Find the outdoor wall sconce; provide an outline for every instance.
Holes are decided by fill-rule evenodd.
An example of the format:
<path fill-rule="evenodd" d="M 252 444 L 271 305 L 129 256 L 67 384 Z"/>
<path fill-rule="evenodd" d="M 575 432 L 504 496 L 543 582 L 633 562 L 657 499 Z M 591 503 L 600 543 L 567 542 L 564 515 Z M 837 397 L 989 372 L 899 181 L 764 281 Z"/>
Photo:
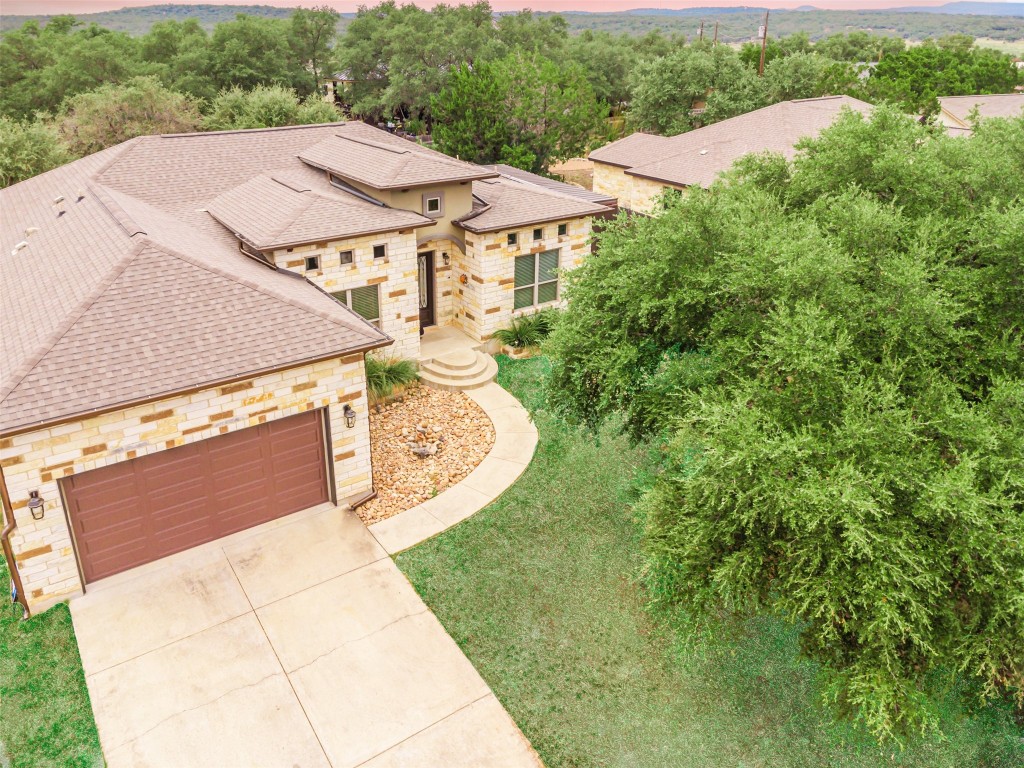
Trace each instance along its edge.
<path fill-rule="evenodd" d="M 346 427 L 350 429 L 354 427 L 355 425 L 357 415 L 353 408 L 349 404 L 345 404 L 343 411 L 343 414 L 345 419 Z"/>
<path fill-rule="evenodd" d="M 44 500 L 40 498 L 38 490 L 31 490 L 29 496 L 28 507 L 34 520 L 40 520 L 44 517 L 45 511 Z"/>
<path fill-rule="evenodd" d="M 448 253 L 449 252 L 442 252 L 442 258 L 444 267 L 445 266 L 449 266 L 450 264 L 450 257 Z"/>

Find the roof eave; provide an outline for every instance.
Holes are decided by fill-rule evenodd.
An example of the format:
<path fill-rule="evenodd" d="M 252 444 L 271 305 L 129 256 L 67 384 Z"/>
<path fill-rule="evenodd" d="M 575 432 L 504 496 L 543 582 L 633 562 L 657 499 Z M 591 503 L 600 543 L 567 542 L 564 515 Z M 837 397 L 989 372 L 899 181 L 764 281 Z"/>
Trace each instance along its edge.
<path fill-rule="evenodd" d="M 343 241 L 343 240 L 411 229 L 419 229 L 434 226 L 438 223 L 437 220 L 430 219 L 423 217 L 424 223 L 411 223 L 398 227 L 380 228 L 344 234 L 335 234 L 296 241 L 286 241 L 278 243 L 261 244 L 257 246 L 260 250 L 277 250 L 296 247 L 316 243 Z"/>
<path fill-rule="evenodd" d="M 387 336 L 372 343 L 319 355 L 310 358 L 255 370 L 182 388 L 175 389 L 149 396 L 124 401 L 86 411 L 80 411 L 54 418 L 24 424 L 9 428 L 0 427 L 0 436 L 8 437 L 121 410 L 233 383 L 257 376 L 266 375 L 336 358 L 364 353 L 392 345 L 395 340 Z"/>
<path fill-rule="evenodd" d="M 519 228 L 556 221 L 568 220 L 591 217 L 603 214 L 609 210 L 608 206 L 600 205 L 596 205 L 593 211 L 589 212 L 566 215 L 551 216 L 542 218 L 526 220 L 519 222 L 504 224 L 499 226 L 475 228 L 466 224 L 459 224 L 462 228 L 475 234 L 487 233 Z"/>

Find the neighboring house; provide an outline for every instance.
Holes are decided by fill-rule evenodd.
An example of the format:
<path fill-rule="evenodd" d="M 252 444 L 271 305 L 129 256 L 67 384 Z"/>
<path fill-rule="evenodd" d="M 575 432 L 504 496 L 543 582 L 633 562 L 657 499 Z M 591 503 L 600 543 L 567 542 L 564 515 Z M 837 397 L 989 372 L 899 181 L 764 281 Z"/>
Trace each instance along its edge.
<path fill-rule="evenodd" d="M 137 138 L 0 191 L 0 283 L 0 457 L 4 550 L 25 609 L 35 611 L 80 592 L 89 582 L 319 503 L 356 500 L 372 491 L 363 353 L 386 347 L 389 354 L 419 358 L 421 328 L 453 324 L 480 343 L 515 314 L 559 304 L 559 271 L 576 265 L 588 247 L 592 216 L 607 211 L 603 204 L 441 155 L 361 123 Z"/>
<path fill-rule="evenodd" d="M 846 96 L 836 96 L 782 102 L 672 137 L 635 133 L 591 152 L 588 158 L 594 162 L 593 188 L 595 192 L 616 197 L 622 209 L 651 214 L 659 197 L 667 190 L 683 190 L 692 186 L 708 187 L 739 158 L 751 153 L 774 152 L 791 159 L 796 153 L 795 146 L 801 138 L 814 137 L 833 123 L 843 109 L 848 108 L 865 114 L 872 108 L 868 103 Z"/>
<path fill-rule="evenodd" d="M 1024 93 L 939 97 L 940 111 L 937 118 L 951 135 L 968 135 L 972 134 L 971 115 L 976 109 L 978 118 L 1012 118 L 1024 114 Z"/>

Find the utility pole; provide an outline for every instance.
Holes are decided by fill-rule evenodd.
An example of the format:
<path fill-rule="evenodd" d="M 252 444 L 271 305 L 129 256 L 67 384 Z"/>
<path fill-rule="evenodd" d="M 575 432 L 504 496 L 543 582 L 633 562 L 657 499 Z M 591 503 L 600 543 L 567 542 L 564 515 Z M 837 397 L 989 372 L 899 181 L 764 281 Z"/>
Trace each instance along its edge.
<path fill-rule="evenodd" d="M 718 21 L 715 22 L 714 37 L 713 44 L 717 45 L 718 31 Z"/>
<path fill-rule="evenodd" d="M 699 40 L 703 40 L 703 32 L 704 24 L 703 20 L 701 20 L 699 30 L 699 34 L 698 36 Z"/>
<path fill-rule="evenodd" d="M 758 72 L 759 77 L 763 76 L 766 46 L 768 31 L 768 21 L 769 11 L 766 9 L 764 24 L 761 30 L 762 43 L 760 57 Z"/>

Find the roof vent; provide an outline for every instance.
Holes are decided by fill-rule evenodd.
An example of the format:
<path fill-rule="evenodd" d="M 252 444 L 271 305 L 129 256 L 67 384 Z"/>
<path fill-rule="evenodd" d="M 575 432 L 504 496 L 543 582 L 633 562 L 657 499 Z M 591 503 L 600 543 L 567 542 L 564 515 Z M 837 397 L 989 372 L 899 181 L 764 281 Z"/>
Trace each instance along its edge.
<path fill-rule="evenodd" d="M 699 154 L 703 156 L 708 154 L 708 150 L 707 149 L 703 149 L 699 151 Z"/>
<path fill-rule="evenodd" d="M 63 195 L 55 197 L 53 201 L 53 206 L 56 208 L 58 217 L 62 216 L 65 212 L 63 204 L 65 199 Z"/>
<path fill-rule="evenodd" d="M 76 192 L 77 196 L 76 202 L 81 202 L 85 197 L 85 193 L 84 189 L 80 189 Z"/>
<path fill-rule="evenodd" d="M 25 236 L 28 237 L 36 233 L 38 233 L 39 229 L 38 227 L 28 227 L 25 231 Z"/>
<path fill-rule="evenodd" d="M 16 255 L 30 244 L 26 241 L 22 241 L 17 243 L 11 253 L 12 257 Z"/>

